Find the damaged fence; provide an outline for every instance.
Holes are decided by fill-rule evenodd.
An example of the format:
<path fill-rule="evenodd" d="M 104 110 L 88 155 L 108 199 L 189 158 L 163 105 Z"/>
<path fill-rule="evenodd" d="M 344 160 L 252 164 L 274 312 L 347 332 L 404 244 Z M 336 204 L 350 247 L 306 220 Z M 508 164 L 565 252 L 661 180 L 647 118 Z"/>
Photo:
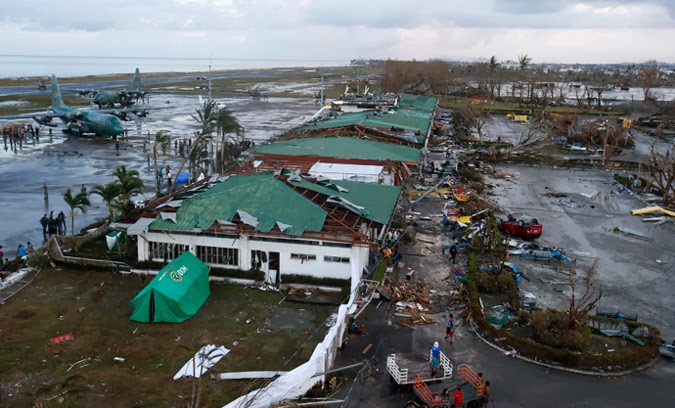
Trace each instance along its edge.
<path fill-rule="evenodd" d="M 356 269 L 353 262 L 351 275 L 352 279 L 351 295 L 347 304 L 340 305 L 338 309 L 336 323 L 331 327 L 321 343 L 316 346 L 309 360 L 292 370 L 282 375 L 265 386 L 240 397 L 224 406 L 224 408 L 265 408 L 280 401 L 299 397 L 307 393 L 314 385 L 323 381 L 323 376 L 316 376 L 316 374 L 326 372 L 332 368 L 339 347 L 342 343 L 344 334 L 346 330 L 348 312 L 356 303 L 357 293 L 360 283 L 361 271 Z"/>

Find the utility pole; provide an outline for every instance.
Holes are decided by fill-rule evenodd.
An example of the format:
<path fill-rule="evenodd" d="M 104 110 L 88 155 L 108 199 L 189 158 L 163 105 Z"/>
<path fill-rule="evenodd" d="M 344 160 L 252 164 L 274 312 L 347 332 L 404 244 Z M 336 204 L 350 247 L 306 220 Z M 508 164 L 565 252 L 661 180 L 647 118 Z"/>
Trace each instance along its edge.
<path fill-rule="evenodd" d="M 212 86 L 211 71 L 212 61 L 210 61 L 209 66 L 208 85 L 208 100 L 210 103 L 212 96 L 212 89 L 211 84 Z"/>
<path fill-rule="evenodd" d="M 321 75 L 321 105 L 322 107 L 325 103 L 325 93 L 324 76 L 322 72 Z"/>

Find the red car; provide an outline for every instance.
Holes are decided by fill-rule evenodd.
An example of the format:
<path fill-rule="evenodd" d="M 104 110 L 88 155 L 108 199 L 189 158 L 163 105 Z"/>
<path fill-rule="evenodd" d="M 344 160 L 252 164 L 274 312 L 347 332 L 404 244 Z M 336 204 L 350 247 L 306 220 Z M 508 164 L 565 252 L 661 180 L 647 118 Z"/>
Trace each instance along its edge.
<path fill-rule="evenodd" d="M 499 219 L 499 229 L 504 232 L 505 232 L 514 237 L 517 237 L 528 240 L 539 238 L 542 233 L 542 226 L 537 219 L 533 219 L 526 223 L 524 220 L 517 220 L 511 216 L 507 221 Z"/>

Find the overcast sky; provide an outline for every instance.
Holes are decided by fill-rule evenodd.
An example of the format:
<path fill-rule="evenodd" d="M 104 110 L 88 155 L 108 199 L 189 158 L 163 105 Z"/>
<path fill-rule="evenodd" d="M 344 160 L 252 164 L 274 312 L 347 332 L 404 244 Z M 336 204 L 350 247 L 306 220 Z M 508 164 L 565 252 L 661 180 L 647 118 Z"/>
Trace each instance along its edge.
<path fill-rule="evenodd" d="M 353 58 L 452 58 L 486 58 L 495 54 L 500 60 L 515 59 L 520 54 L 529 54 L 534 62 L 601 63 L 649 60 L 675 62 L 675 0 L 588 0 L 584 1 L 550 0 L 136 0 L 22 0 L 0 1 L 0 54 L 88 56 L 169 57 L 316 60 L 348 61 Z"/>

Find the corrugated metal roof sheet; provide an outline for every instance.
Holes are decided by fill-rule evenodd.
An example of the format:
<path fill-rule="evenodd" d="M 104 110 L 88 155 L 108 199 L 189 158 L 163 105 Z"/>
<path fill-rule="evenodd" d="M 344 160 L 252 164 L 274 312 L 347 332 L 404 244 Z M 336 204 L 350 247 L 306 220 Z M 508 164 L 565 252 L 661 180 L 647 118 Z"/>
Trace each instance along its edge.
<path fill-rule="evenodd" d="M 366 112 L 357 112 L 340 114 L 335 117 L 319 121 L 315 123 L 304 125 L 290 131 L 299 132 L 359 125 L 366 127 L 378 128 L 388 130 L 415 132 L 420 133 L 417 137 L 417 143 L 423 143 L 432 123 L 432 116 L 430 112 L 412 109 L 400 109 L 396 108 L 384 113 L 377 113 L 372 111 Z"/>
<path fill-rule="evenodd" d="M 283 228 L 282 232 L 291 236 L 300 236 L 306 231 L 320 232 L 327 217 L 327 212 L 309 199 L 299 193 L 269 172 L 252 175 L 234 175 L 207 190 L 196 193 L 196 196 L 185 200 L 175 214 L 175 220 L 156 217 L 149 228 L 167 230 L 195 231 L 208 229 L 216 222 L 231 222 L 236 214 L 247 224 L 253 226 L 256 231 L 268 232 L 275 228 Z M 332 202 L 345 207 L 367 219 L 382 224 L 388 224 L 395 208 L 401 191 L 400 187 L 344 181 L 330 180 L 314 183 L 297 176 L 289 177 L 290 184 L 334 198 Z"/>
<path fill-rule="evenodd" d="M 176 213 L 176 221 L 159 219 L 155 219 L 150 226 L 151 228 L 171 230 L 192 230 L 196 228 L 206 230 L 219 220 L 231 221 L 237 213 L 253 217 L 258 221 L 255 230 L 262 232 L 270 232 L 279 222 L 290 226 L 283 231 L 286 235 L 301 236 L 305 230 L 312 231 L 321 231 L 327 215 L 324 210 L 301 195 L 269 173 L 255 175 L 233 176 L 205 191 L 197 193 L 195 197 L 186 199 Z"/>
<path fill-rule="evenodd" d="M 438 102 L 438 98 L 419 95 L 405 94 L 400 95 L 399 107 L 404 108 L 410 108 L 422 110 L 430 113 L 434 111 Z"/>
<path fill-rule="evenodd" d="M 325 138 L 316 138 L 298 139 L 276 142 L 268 145 L 258 146 L 253 149 L 253 153 L 293 156 L 313 156 L 384 161 L 419 162 L 420 158 L 420 151 L 414 148 L 360 139 L 355 137 L 327 137 Z"/>
<path fill-rule="evenodd" d="M 351 164 L 335 163 L 317 162 L 309 169 L 310 175 L 315 173 L 320 174 L 330 173 L 335 174 L 339 173 L 342 174 L 354 174 L 373 175 L 377 176 L 383 172 L 383 166 L 373 165 L 361 165 Z"/>
<path fill-rule="evenodd" d="M 333 180 L 317 183 L 313 183 L 303 179 L 292 181 L 288 180 L 292 185 L 314 191 L 324 195 L 336 197 L 346 200 L 346 204 L 352 203 L 359 207 L 348 207 L 349 209 L 370 220 L 385 225 L 389 223 L 398 200 L 401 191 L 401 187 L 356 182 Z"/>

